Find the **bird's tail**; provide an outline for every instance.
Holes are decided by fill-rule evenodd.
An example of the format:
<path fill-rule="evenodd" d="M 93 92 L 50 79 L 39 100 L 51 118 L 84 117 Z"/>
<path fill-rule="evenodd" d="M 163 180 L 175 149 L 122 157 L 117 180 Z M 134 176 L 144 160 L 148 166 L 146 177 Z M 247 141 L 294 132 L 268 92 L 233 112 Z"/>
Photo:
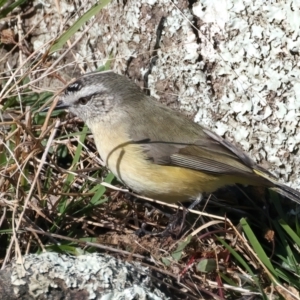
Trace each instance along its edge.
<path fill-rule="evenodd" d="M 278 182 L 273 176 L 269 176 L 270 173 L 269 172 L 265 172 L 264 169 L 254 169 L 253 171 L 258 175 L 263 178 L 268 180 L 274 186 L 268 187 L 272 190 L 273 190 L 283 196 L 288 198 L 297 203 L 300 204 L 300 192 L 284 184 Z"/>
<path fill-rule="evenodd" d="M 278 193 L 285 197 L 286 197 L 294 201 L 299 204 L 300 204 L 300 193 L 294 189 L 283 184 L 278 183 L 277 182 L 275 186 L 270 188 L 272 190 L 273 190 Z"/>

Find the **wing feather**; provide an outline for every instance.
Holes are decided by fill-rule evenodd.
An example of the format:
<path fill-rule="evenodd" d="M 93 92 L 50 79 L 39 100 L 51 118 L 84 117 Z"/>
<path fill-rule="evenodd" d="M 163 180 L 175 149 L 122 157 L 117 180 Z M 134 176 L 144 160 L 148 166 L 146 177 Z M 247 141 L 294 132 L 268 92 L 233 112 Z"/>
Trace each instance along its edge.
<path fill-rule="evenodd" d="M 133 114 L 130 116 L 134 122 L 131 123 L 137 125 L 130 128 L 131 135 L 130 136 L 133 142 L 140 144 L 144 149 L 146 157 L 154 163 L 161 165 L 179 166 L 204 172 L 225 175 L 234 175 L 248 177 L 258 177 L 253 170 L 258 169 L 271 176 L 272 175 L 260 167 L 249 157 L 242 151 L 232 144 L 216 134 L 200 125 L 195 123 L 170 109 L 157 103 L 153 103 L 154 99 L 146 97 L 140 104 L 143 108 L 140 115 Z M 151 123 L 151 127 L 146 125 Z M 163 131 L 158 129 L 163 127 Z"/>

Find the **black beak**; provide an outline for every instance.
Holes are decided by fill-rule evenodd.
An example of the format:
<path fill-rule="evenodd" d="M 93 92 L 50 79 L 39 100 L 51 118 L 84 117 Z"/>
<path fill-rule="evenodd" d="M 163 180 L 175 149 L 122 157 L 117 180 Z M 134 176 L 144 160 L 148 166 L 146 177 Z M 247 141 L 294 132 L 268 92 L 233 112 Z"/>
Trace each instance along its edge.
<path fill-rule="evenodd" d="M 70 106 L 65 104 L 61 101 L 58 101 L 56 105 L 53 110 L 66 109 Z M 50 108 L 51 107 L 47 107 L 42 110 L 40 111 L 43 112 L 47 112 Z"/>

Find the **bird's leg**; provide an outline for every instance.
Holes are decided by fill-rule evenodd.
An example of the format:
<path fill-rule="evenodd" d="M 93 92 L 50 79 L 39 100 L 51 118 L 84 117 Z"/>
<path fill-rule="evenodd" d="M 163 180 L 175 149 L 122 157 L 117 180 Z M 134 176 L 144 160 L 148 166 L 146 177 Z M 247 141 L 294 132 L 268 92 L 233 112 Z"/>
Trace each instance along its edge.
<path fill-rule="evenodd" d="M 173 214 L 168 213 L 159 208 L 155 205 L 148 203 L 144 203 L 143 205 L 148 208 L 150 208 L 150 211 L 146 213 L 148 218 L 149 217 L 155 212 L 153 211 L 157 211 L 159 212 L 170 220 L 173 216 Z M 166 230 L 166 229 L 160 232 L 154 233 L 150 231 L 146 230 L 147 223 L 142 223 L 141 228 L 136 231 L 135 233 L 139 236 L 150 235 L 155 236 L 159 236 L 163 234 Z M 159 205 L 160 207 L 162 206 L 160 205 Z"/>
<path fill-rule="evenodd" d="M 160 210 L 163 214 L 169 218 L 169 223 L 163 231 L 158 232 L 154 233 L 150 231 L 147 231 L 145 228 L 147 224 L 145 223 L 142 224 L 140 229 L 137 230 L 136 233 L 139 236 L 147 235 L 156 236 L 163 236 L 163 237 L 172 235 L 173 236 L 178 237 L 182 231 L 183 229 L 186 214 L 188 212 L 186 208 L 183 208 L 183 211 L 178 210 L 176 214 L 171 214 L 165 213 Z"/>
<path fill-rule="evenodd" d="M 177 237 L 182 233 L 187 214 L 189 210 L 191 210 L 201 202 L 203 198 L 203 194 L 199 194 L 195 200 L 191 203 L 187 209 L 184 208 L 183 211 L 178 211 L 174 216 L 173 214 L 173 219 L 168 225 L 164 231 L 162 232 L 164 235 L 168 233 L 176 236 Z"/>
<path fill-rule="evenodd" d="M 181 212 L 179 209 L 175 215 L 165 214 L 165 213 L 161 211 L 163 214 L 167 216 L 170 220 L 169 224 L 167 226 L 163 231 L 156 233 L 150 232 L 145 229 L 146 225 L 144 222 L 141 227 L 136 233 L 136 234 L 140 236 L 142 235 L 163 236 L 167 236 L 171 235 L 176 237 L 176 238 L 182 233 L 187 214 L 189 209 L 193 209 L 193 208 L 201 202 L 203 198 L 203 194 L 199 194 L 199 195 L 194 201 L 188 208 L 188 209 L 184 208 Z"/>
<path fill-rule="evenodd" d="M 192 202 L 188 208 L 190 210 L 191 210 L 200 203 L 203 199 L 203 194 L 200 193 L 194 201 L 193 204 Z"/>

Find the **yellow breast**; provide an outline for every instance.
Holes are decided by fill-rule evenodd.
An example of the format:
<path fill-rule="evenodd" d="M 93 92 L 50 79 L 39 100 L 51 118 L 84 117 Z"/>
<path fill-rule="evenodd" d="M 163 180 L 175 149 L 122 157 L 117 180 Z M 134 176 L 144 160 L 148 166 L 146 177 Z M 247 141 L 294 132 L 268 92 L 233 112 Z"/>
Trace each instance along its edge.
<path fill-rule="evenodd" d="M 204 192 L 209 193 L 226 184 L 223 177 L 204 173 L 198 171 L 180 167 L 159 165 L 155 164 L 148 160 L 141 146 L 132 142 L 122 129 L 104 128 L 99 124 L 88 124 L 93 134 L 98 151 L 107 166 L 117 178 L 134 191 L 145 196 L 171 203 L 187 201 L 194 199 Z M 230 181 L 227 175 L 226 179 L 227 183 L 234 183 Z"/>

